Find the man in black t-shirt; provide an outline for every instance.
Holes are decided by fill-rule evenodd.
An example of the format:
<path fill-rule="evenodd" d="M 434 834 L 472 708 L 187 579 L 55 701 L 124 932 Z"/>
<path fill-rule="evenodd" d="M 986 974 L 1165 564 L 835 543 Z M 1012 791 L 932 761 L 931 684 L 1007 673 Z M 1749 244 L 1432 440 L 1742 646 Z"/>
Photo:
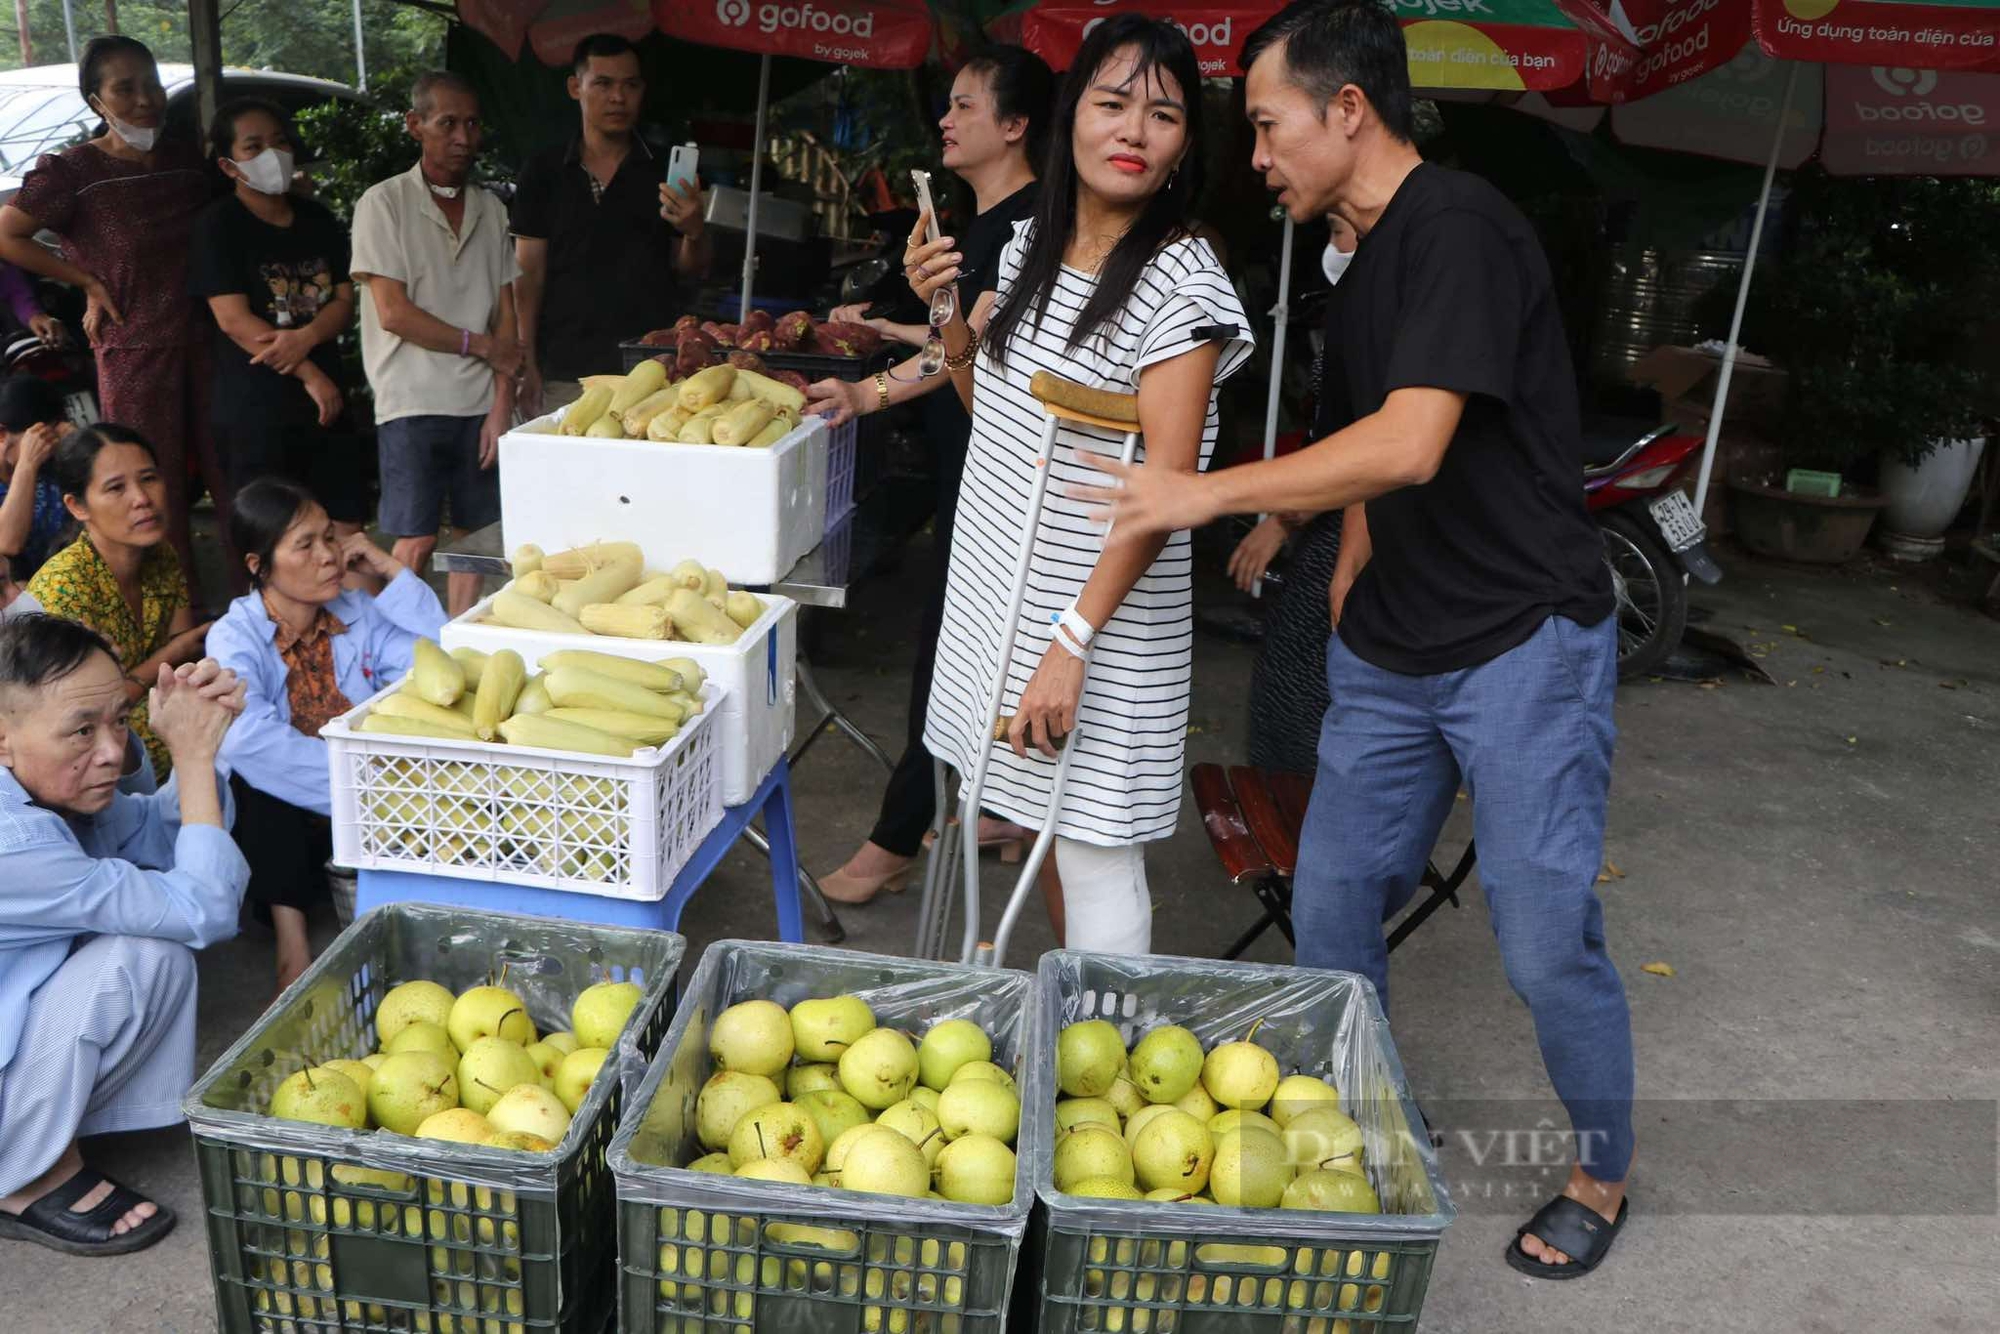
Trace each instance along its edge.
<path fill-rule="evenodd" d="M 1327 395 L 1340 430 L 1292 456 L 1203 476 L 1119 469 L 1123 490 L 1104 492 L 1120 535 L 1199 527 L 1221 514 L 1346 508 L 1344 539 L 1331 590 L 1330 697 L 1293 889 L 1299 963 L 1363 972 L 1386 997 L 1384 922 L 1409 900 L 1461 782 L 1471 795 L 1482 883 L 1510 984 L 1530 1009 L 1548 1074 L 1571 1117 L 1579 1153 L 1566 1189 L 1527 1223 L 1505 1257 L 1517 1269 L 1548 1278 L 1572 1278 L 1595 1268 L 1619 1231 L 1632 1152 L 1632 1033 L 1622 983 L 1608 953 L 1597 892 L 1612 755 L 1617 626 L 1599 538 L 1583 504 L 1577 394 L 1545 258 L 1525 218 L 1483 180 L 1422 162 L 1412 143 L 1407 51 L 1394 14 L 1376 0 L 1300 0 L 1250 36 L 1242 56 L 1257 168 L 1297 222 L 1338 212 L 1362 238 L 1330 305 Z"/>
<path fill-rule="evenodd" d="M 615 373 L 622 367 L 618 345 L 671 321 L 680 311 L 682 283 L 703 276 L 712 256 L 699 180 L 678 188 L 665 180 L 666 160 L 653 154 L 636 129 L 646 90 L 639 57 L 630 40 L 611 34 L 593 34 L 578 42 L 567 88 L 580 107 L 581 129 L 576 138 L 528 158 L 519 175 L 510 218 L 521 275 L 516 284 L 520 342 L 526 353 L 520 402 L 528 416 L 563 406 L 577 395 L 579 376 Z"/>

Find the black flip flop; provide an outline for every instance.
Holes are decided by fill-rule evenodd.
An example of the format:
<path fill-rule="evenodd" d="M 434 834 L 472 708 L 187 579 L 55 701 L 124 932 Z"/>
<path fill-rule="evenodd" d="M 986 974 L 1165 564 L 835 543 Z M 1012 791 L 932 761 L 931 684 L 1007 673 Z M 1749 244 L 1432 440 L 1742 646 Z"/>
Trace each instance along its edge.
<path fill-rule="evenodd" d="M 118 1220 L 138 1205 L 150 1201 L 113 1180 L 113 1190 L 91 1210 L 74 1213 L 71 1206 L 109 1178 L 85 1165 L 68 1180 L 28 1206 L 19 1217 L 0 1214 L 0 1237 L 29 1241 L 70 1255 L 107 1256 L 135 1252 L 153 1245 L 173 1230 L 177 1218 L 170 1208 L 152 1201 L 157 1211 L 138 1226 L 118 1235 L 111 1231 Z"/>
<path fill-rule="evenodd" d="M 1566 1195 L 1557 1195 L 1518 1230 L 1504 1257 L 1509 1266 L 1529 1276 L 1552 1280 L 1566 1280 L 1590 1274 L 1608 1254 L 1627 1218 L 1630 1199 L 1622 1200 L 1616 1219 L 1607 1224 L 1599 1213 Z M 1569 1264 L 1551 1265 L 1530 1256 L 1521 1248 L 1520 1239 L 1531 1232 L 1546 1245 L 1571 1257 Z"/>

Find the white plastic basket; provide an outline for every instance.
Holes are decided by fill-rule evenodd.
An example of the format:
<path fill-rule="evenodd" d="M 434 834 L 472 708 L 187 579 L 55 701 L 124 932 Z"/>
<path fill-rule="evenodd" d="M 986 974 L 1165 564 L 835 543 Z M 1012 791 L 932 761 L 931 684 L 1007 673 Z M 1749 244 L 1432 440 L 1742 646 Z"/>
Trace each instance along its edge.
<path fill-rule="evenodd" d="M 712 723 L 726 692 L 710 682 L 702 690 L 703 706 L 664 746 L 638 750 L 627 759 L 463 741 L 360 732 L 357 727 L 384 691 L 323 727 L 331 772 L 334 861 L 354 869 L 389 869 L 475 880 L 520 884 L 636 901 L 659 901 L 721 816 L 721 766 Z"/>
<path fill-rule="evenodd" d="M 854 508 L 856 500 L 858 461 L 858 418 L 852 418 L 828 430 L 828 456 L 824 531 L 830 533 L 845 520 Z"/>

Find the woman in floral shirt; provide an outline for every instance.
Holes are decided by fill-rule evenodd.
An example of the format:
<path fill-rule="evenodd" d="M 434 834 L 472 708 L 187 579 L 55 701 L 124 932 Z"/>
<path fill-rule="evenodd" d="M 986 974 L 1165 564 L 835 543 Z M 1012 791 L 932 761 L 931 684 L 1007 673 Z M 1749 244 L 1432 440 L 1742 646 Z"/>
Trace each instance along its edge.
<path fill-rule="evenodd" d="M 28 584 L 28 591 L 45 611 L 88 625 L 113 643 L 126 676 L 125 690 L 133 705 L 129 726 L 142 739 L 162 783 L 172 766 L 166 748 L 147 727 L 147 697 L 161 669 L 200 659 L 208 625 L 190 609 L 187 580 L 167 538 L 166 485 L 151 445 L 132 429 L 108 422 L 74 432 L 58 446 L 51 465 L 66 508 L 83 530 L 74 542 L 50 556 Z"/>

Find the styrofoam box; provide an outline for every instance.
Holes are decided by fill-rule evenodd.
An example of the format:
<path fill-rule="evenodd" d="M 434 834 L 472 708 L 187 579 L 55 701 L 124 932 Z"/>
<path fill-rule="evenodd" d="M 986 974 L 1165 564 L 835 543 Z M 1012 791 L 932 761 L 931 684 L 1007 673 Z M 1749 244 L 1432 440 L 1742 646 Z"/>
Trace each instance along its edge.
<path fill-rule="evenodd" d="M 769 448 L 667 444 L 652 441 L 559 436 L 542 431 L 560 417 L 558 413 L 503 434 L 500 441 L 501 528 L 510 547 L 531 543 L 551 552 L 606 540 L 631 540 L 642 546 L 648 566 L 665 569 L 690 556 L 722 571 L 732 584 L 769 585 L 784 576 L 824 536 L 829 443 L 824 421 L 814 415 Z"/>
<path fill-rule="evenodd" d="M 796 684 L 795 671 L 797 603 L 778 595 L 757 592 L 767 611 L 731 645 L 704 645 L 674 641 L 540 632 L 482 623 L 490 605 L 489 598 L 443 627 L 439 641 L 447 651 L 463 647 L 489 653 L 505 647 L 519 652 L 532 671 L 542 656 L 562 649 L 581 649 L 652 662 L 681 656 L 692 659 L 726 692 L 714 723 L 722 761 L 722 801 L 729 806 L 748 801 L 767 772 L 787 753 L 794 729 Z M 698 550 L 682 553 L 699 558 Z"/>
<path fill-rule="evenodd" d="M 399 688 L 391 686 L 326 725 L 331 786 L 334 857 L 339 864 L 358 869 L 397 869 L 458 878 L 531 885 L 636 901 L 659 901 L 722 815 L 715 723 L 726 695 L 711 681 L 702 690 L 703 708 L 663 745 L 638 749 L 629 758 L 357 730 L 377 701 Z"/>

